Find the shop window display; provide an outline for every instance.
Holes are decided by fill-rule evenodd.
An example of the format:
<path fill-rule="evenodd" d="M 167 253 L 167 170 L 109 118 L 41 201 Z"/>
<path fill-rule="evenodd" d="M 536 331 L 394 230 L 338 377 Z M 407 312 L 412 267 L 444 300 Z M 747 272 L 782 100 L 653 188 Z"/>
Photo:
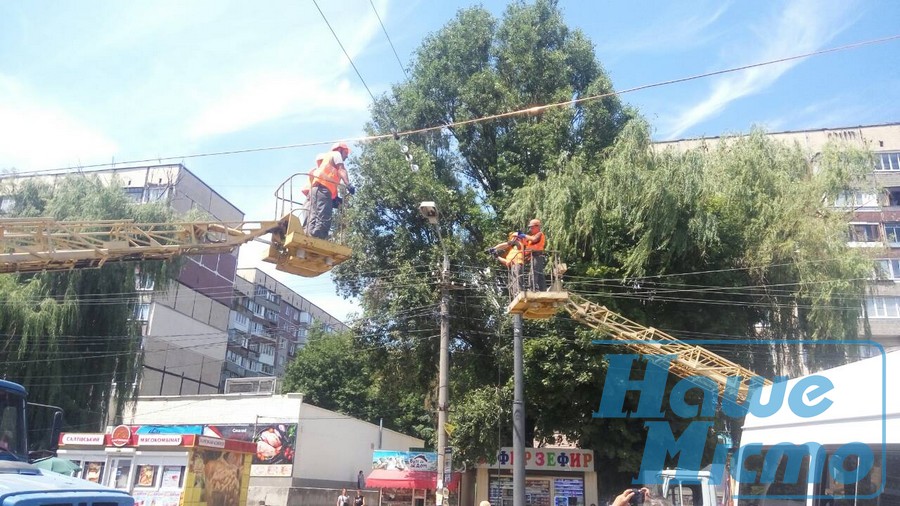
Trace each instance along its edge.
<path fill-rule="evenodd" d="M 100 483 L 103 478 L 103 471 L 105 466 L 104 462 L 89 461 L 84 463 L 83 467 L 83 479 L 95 483 Z"/>

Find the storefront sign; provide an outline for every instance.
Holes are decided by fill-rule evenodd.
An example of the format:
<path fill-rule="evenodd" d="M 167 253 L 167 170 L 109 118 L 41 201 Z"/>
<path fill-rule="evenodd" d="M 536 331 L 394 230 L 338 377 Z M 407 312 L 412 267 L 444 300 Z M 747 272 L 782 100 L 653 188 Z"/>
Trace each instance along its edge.
<path fill-rule="evenodd" d="M 568 471 L 576 472 L 594 471 L 593 451 L 572 448 L 525 448 L 525 466 L 527 470 Z M 512 469 L 515 455 L 511 447 L 505 447 L 498 452 L 494 464 L 481 464 L 493 468 Z"/>
<path fill-rule="evenodd" d="M 182 443 L 182 435 L 174 434 L 160 434 L 156 435 L 150 434 L 139 434 L 137 444 L 139 446 L 180 446 Z"/>
<path fill-rule="evenodd" d="M 66 433 L 61 436 L 60 443 L 62 445 L 86 445 L 103 446 L 105 442 L 105 434 L 99 433 Z"/>
<path fill-rule="evenodd" d="M 111 433 L 110 437 L 110 441 L 112 445 L 118 447 L 122 447 L 128 445 L 130 441 L 132 433 L 130 427 L 126 425 L 119 425 L 114 428 Z"/>
<path fill-rule="evenodd" d="M 199 436 L 198 446 L 217 448 L 225 448 L 225 440 L 218 438 L 206 436 Z"/>

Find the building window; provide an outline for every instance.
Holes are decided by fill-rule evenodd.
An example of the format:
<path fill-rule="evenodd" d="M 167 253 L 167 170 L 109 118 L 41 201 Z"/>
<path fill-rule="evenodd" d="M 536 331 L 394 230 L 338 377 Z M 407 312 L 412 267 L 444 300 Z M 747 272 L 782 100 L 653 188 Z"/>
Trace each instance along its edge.
<path fill-rule="evenodd" d="M 307 324 L 312 322 L 312 318 L 311 314 L 305 311 L 301 311 L 299 319 L 300 323 L 307 323 Z"/>
<path fill-rule="evenodd" d="M 873 297 L 866 300 L 866 309 L 870 318 L 900 318 L 900 297 Z"/>
<path fill-rule="evenodd" d="M 150 307 L 150 303 L 143 303 L 135 306 L 134 313 L 134 320 L 145 322 L 149 320 Z"/>
<path fill-rule="evenodd" d="M 154 186 L 147 189 L 148 197 L 148 202 L 163 202 L 167 200 L 169 190 L 168 186 L 157 187 L 159 186 Z"/>
<path fill-rule="evenodd" d="M 250 322 L 249 330 L 253 334 L 261 336 L 266 336 L 268 335 L 265 331 L 264 327 L 260 323 L 256 322 Z"/>
<path fill-rule="evenodd" d="M 153 291 L 155 283 L 153 277 L 146 273 L 137 273 L 135 279 L 135 289 L 138 291 Z"/>
<path fill-rule="evenodd" d="M 884 153 L 875 153 L 875 171 L 900 171 L 900 152 L 884 152 Z"/>
<path fill-rule="evenodd" d="M 144 187 L 125 187 L 124 190 L 126 196 L 132 200 L 139 203 L 143 201 Z"/>
<path fill-rule="evenodd" d="M 900 259 L 877 259 L 876 261 L 875 275 L 875 279 L 884 280 L 900 280 Z"/>
<path fill-rule="evenodd" d="M 850 242 L 859 243 L 881 242 L 881 236 L 878 224 L 860 223 L 852 223 L 850 226 Z"/>
<path fill-rule="evenodd" d="M 892 246 L 896 247 L 900 247 L 900 222 L 889 222 L 884 224 L 885 230 L 885 238 Z"/>
<path fill-rule="evenodd" d="M 265 308 L 257 303 L 252 301 L 248 301 L 248 309 L 256 315 L 260 317 L 264 317 L 265 313 Z"/>
<path fill-rule="evenodd" d="M 875 193 L 859 191 L 842 191 L 835 200 L 835 207 L 863 208 L 865 207 L 878 208 L 878 200 Z"/>
<path fill-rule="evenodd" d="M 11 196 L 0 196 L 0 212 L 5 214 L 10 212 L 14 209 L 15 205 L 15 198 Z"/>
<path fill-rule="evenodd" d="M 900 206 L 900 187 L 886 187 L 885 190 L 887 194 L 887 206 L 894 207 Z"/>

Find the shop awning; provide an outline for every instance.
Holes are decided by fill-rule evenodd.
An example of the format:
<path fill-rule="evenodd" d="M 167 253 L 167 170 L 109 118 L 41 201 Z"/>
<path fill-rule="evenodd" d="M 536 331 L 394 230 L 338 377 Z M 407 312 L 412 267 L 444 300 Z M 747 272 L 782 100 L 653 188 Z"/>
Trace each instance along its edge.
<path fill-rule="evenodd" d="M 436 486 L 437 476 L 436 472 L 401 470 L 394 470 L 376 469 L 371 472 L 366 479 L 365 484 L 367 488 L 388 488 L 421 489 L 435 490 Z M 451 473 L 451 482 L 448 487 L 454 491 L 458 486 L 460 477 L 460 473 Z"/>

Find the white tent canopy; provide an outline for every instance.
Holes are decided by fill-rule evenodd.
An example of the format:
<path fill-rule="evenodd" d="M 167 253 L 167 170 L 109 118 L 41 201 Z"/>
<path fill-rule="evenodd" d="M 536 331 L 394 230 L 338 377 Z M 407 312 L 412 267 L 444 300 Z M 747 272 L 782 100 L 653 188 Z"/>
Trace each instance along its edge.
<path fill-rule="evenodd" d="M 755 443 L 768 446 L 780 443 L 802 444 L 812 442 L 824 445 L 841 445 L 852 442 L 860 442 L 868 444 L 900 443 L 900 397 L 897 392 L 900 375 L 900 352 L 893 352 L 819 372 L 814 375 L 829 378 L 834 388 L 822 396 L 811 400 L 805 393 L 802 400 L 809 405 L 814 405 L 826 398 L 834 403 L 819 415 L 808 418 L 800 417 L 788 407 L 787 398 L 795 385 L 809 376 L 789 380 L 780 409 L 773 415 L 761 418 L 751 413 L 746 416 L 741 439 L 741 446 Z M 757 392 L 764 403 L 770 399 L 772 387 L 766 387 Z"/>

